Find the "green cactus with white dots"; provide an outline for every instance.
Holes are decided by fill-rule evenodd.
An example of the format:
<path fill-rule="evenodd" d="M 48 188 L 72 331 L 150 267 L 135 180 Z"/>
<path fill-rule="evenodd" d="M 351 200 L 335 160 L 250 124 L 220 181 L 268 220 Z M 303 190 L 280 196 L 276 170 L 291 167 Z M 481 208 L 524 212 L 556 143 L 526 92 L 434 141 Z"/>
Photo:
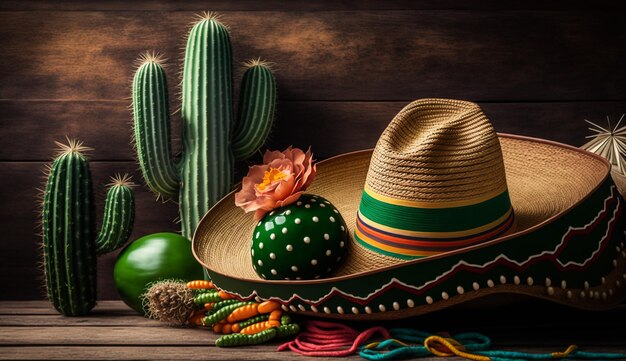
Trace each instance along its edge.
<path fill-rule="evenodd" d="M 134 77 L 132 90 L 134 125 L 134 135 L 139 163 L 145 180 L 150 189 L 162 198 L 178 198 L 182 235 L 190 239 L 200 219 L 212 205 L 232 190 L 235 160 L 244 160 L 255 154 L 264 143 L 271 129 L 276 105 L 276 82 L 268 64 L 259 60 L 249 61 L 242 80 L 237 123 L 233 117 L 231 44 L 228 30 L 213 13 L 206 13 L 191 29 L 188 36 L 182 78 L 182 104 L 181 108 L 183 148 L 182 157 L 178 163 L 173 159 L 170 143 L 168 93 L 165 72 L 158 56 L 148 54 L 143 57 Z"/>
<path fill-rule="evenodd" d="M 286 279 L 293 280 L 322 278 L 333 272 L 345 257 L 347 250 L 349 237 L 345 222 L 337 209 L 326 199 L 316 195 L 304 194 L 294 203 L 268 213 L 255 227 L 252 237 L 251 255 L 254 269 L 259 276 L 265 279 Z"/>

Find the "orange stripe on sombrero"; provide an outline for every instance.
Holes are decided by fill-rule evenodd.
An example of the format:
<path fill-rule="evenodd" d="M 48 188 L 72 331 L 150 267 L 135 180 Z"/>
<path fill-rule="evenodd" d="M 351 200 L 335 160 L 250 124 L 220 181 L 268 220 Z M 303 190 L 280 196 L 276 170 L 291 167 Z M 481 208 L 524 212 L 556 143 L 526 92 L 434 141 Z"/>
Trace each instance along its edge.
<path fill-rule="evenodd" d="M 400 258 L 417 258 L 429 256 L 434 255 L 441 253 L 441 251 L 433 251 L 410 250 L 394 247 L 389 246 L 382 244 L 375 246 L 367 242 L 367 238 L 357 227 L 355 230 L 355 236 L 357 240 L 366 247 L 377 252 Z"/>
<path fill-rule="evenodd" d="M 389 233 L 378 229 L 364 222 L 361 218 L 360 214 L 357 214 L 357 225 L 369 236 L 366 237 L 375 243 L 379 243 L 373 237 L 395 243 L 416 247 L 444 249 L 452 247 L 462 247 L 482 242 L 496 236 L 509 229 L 513 223 L 514 218 L 512 212 L 509 212 L 507 217 L 498 225 L 494 228 L 485 232 L 466 237 L 458 237 L 461 239 L 455 240 L 452 239 L 448 240 L 444 239 L 433 241 L 432 238 L 424 238 L 410 237 Z"/>

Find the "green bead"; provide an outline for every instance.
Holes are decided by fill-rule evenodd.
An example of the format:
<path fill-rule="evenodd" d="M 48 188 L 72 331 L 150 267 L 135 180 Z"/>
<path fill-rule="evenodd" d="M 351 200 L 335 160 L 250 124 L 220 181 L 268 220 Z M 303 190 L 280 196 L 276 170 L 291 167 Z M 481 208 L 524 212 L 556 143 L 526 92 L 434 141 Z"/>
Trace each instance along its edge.
<path fill-rule="evenodd" d="M 346 255 L 349 237 L 347 227 L 343 218 L 337 209 L 327 200 L 319 196 L 308 194 L 304 194 L 294 203 L 270 212 L 258 223 L 253 232 L 251 254 L 254 269 L 259 276 L 265 279 L 307 279 L 322 278 L 334 271 Z"/>
<path fill-rule="evenodd" d="M 197 304 L 203 304 L 211 302 L 217 302 L 221 300 L 221 298 L 217 292 L 208 292 L 206 293 L 202 293 L 194 297 L 194 302 Z"/>
<path fill-rule="evenodd" d="M 209 315 L 204 318 L 203 323 L 205 325 L 213 325 L 221 320 L 226 318 L 231 312 L 240 307 L 246 305 L 253 303 L 251 302 L 239 302 L 230 304 Z"/>
<path fill-rule="evenodd" d="M 299 333 L 300 329 L 298 324 L 288 324 L 286 325 L 282 325 L 276 328 L 276 337 L 282 338 L 285 337 L 290 337 L 295 335 Z"/>
<path fill-rule="evenodd" d="M 236 299 L 229 299 L 227 300 L 223 300 L 215 303 L 215 304 L 212 309 L 212 311 L 216 311 L 226 306 L 231 305 L 237 303 L 238 303 L 242 302 Z"/>
<path fill-rule="evenodd" d="M 268 314 L 262 314 L 264 315 L 259 315 L 244 321 L 240 322 L 239 325 L 240 329 L 242 329 L 253 324 L 266 321 L 268 320 L 270 315 Z"/>
<path fill-rule="evenodd" d="M 263 343 L 268 341 L 276 337 L 277 333 L 276 328 L 271 328 L 252 335 L 248 335 L 236 333 L 232 334 L 224 335 L 217 339 L 215 343 L 217 347 L 226 347 L 246 345 L 253 345 Z"/>

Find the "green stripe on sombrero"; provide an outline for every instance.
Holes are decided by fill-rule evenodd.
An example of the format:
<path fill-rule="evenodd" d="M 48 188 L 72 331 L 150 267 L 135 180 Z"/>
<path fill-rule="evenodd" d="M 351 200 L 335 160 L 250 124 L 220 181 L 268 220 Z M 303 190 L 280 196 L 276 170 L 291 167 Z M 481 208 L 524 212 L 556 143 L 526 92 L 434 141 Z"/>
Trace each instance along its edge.
<path fill-rule="evenodd" d="M 448 232 L 467 231 L 481 227 L 496 220 L 504 215 L 511 207 L 508 190 L 492 198 L 476 204 L 458 207 L 442 208 L 428 208 L 410 207 L 383 202 L 370 195 L 366 189 L 363 193 L 359 209 L 360 213 L 374 222 L 392 228 L 403 230 L 421 232 Z"/>

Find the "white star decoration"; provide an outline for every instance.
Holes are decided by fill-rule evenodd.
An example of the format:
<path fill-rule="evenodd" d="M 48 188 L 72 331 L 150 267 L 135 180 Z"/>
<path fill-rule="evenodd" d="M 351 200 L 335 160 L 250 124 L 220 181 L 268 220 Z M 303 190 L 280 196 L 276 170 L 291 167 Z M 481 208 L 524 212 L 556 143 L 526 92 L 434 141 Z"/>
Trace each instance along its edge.
<path fill-rule="evenodd" d="M 611 128 L 611 122 L 607 115 L 608 128 L 606 129 L 586 119 L 584 120 L 591 125 L 590 130 L 596 133 L 585 138 L 593 138 L 581 147 L 581 148 L 597 154 L 607 159 L 612 165 L 614 170 L 618 171 L 621 175 L 626 175 L 626 126 L 619 127 L 621 122 L 626 114 L 623 114 L 615 126 Z"/>

